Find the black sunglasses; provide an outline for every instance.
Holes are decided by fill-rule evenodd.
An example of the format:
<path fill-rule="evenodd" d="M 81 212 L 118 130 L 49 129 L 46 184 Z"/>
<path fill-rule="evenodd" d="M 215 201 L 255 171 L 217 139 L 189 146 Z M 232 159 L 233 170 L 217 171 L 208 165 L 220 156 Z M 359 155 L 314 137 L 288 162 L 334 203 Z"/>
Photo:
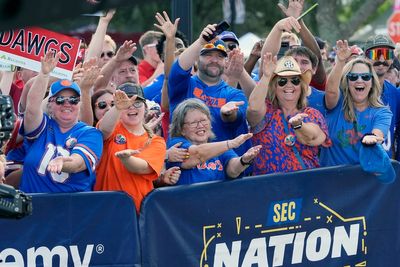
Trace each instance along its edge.
<path fill-rule="evenodd" d="M 114 56 L 114 52 L 110 51 L 106 52 L 102 52 L 100 57 L 102 58 L 106 55 L 110 58 Z"/>
<path fill-rule="evenodd" d="M 372 74 L 370 73 L 349 73 L 345 76 L 347 76 L 348 80 L 353 81 L 353 82 L 358 80 L 360 76 L 363 81 L 370 81 L 372 77 Z"/>
<path fill-rule="evenodd" d="M 231 50 L 232 50 L 238 47 L 237 44 L 233 43 L 228 43 L 230 44 L 227 44 L 228 49 Z"/>
<path fill-rule="evenodd" d="M 389 64 L 385 61 L 377 61 L 373 63 L 373 66 L 378 66 L 382 65 L 388 67 L 389 67 Z"/>
<path fill-rule="evenodd" d="M 80 97 L 70 96 L 72 97 L 56 96 L 58 97 L 53 97 L 49 99 L 50 102 L 54 102 L 58 105 L 63 105 L 67 100 L 69 104 L 73 105 L 77 105 L 80 101 Z"/>
<path fill-rule="evenodd" d="M 288 78 L 282 77 L 281 76 L 278 80 L 278 85 L 281 87 L 285 86 L 287 84 L 288 80 Z M 291 83 L 296 86 L 300 84 L 301 81 L 299 77 L 294 77 L 290 79 Z"/>
<path fill-rule="evenodd" d="M 96 103 L 96 106 L 100 109 L 104 109 L 109 105 L 111 106 L 109 107 L 113 107 L 114 105 L 114 101 L 111 101 L 110 104 L 109 104 L 105 101 L 98 101 L 100 102 Z"/>

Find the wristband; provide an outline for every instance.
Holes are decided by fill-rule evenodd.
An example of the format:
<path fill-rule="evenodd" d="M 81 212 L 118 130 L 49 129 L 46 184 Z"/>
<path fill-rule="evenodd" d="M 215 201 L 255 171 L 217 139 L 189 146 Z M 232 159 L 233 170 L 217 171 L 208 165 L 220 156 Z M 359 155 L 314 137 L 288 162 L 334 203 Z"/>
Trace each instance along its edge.
<path fill-rule="evenodd" d="M 293 126 L 292 126 L 294 130 L 297 130 L 302 128 L 303 122 L 300 123 L 300 124 Z"/>
<path fill-rule="evenodd" d="M 367 144 L 362 142 L 364 138 L 364 137 L 369 136 L 377 136 L 373 133 L 368 133 L 364 134 L 360 140 L 362 145 L 367 147 L 371 147 L 376 145 L 376 143 L 372 144 Z"/>
<path fill-rule="evenodd" d="M 252 164 L 253 162 L 253 160 L 251 160 L 251 161 L 246 163 L 246 162 L 243 161 L 242 157 L 240 157 L 240 162 L 243 166 L 247 166 Z"/>

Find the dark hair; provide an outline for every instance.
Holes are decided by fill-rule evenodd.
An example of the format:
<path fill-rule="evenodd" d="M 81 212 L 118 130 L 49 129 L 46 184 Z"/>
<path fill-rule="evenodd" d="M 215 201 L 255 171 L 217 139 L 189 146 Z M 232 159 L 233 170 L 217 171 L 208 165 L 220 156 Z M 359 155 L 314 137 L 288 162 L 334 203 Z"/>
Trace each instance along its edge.
<path fill-rule="evenodd" d="M 300 47 L 294 47 L 286 51 L 285 56 L 290 56 L 299 55 L 304 56 L 309 58 L 312 64 L 312 67 L 315 68 L 317 67 L 319 61 L 316 55 L 308 48 L 303 46 L 298 46 Z"/>
<path fill-rule="evenodd" d="M 113 95 L 113 91 L 112 91 L 108 89 L 102 89 L 97 91 L 92 95 L 91 99 L 91 103 L 93 115 L 93 125 L 96 125 L 98 121 L 96 117 L 95 116 L 95 105 L 98 99 L 99 98 L 104 95 L 108 93 L 109 94 Z"/>
<path fill-rule="evenodd" d="M 164 35 L 163 33 L 158 42 L 156 46 L 157 52 L 160 58 L 163 60 L 164 46 L 164 42 L 166 39 L 165 33 Z M 175 35 L 175 37 L 181 39 L 186 47 L 190 46 L 189 45 L 189 43 L 186 37 L 183 33 L 178 30 Z"/>

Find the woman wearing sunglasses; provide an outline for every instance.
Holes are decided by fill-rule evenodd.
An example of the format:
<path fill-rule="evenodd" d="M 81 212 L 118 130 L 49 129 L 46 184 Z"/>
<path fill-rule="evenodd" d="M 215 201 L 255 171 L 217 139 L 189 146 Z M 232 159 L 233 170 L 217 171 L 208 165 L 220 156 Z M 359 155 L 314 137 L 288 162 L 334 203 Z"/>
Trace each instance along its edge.
<path fill-rule="evenodd" d="M 97 170 L 97 178 L 95 186 L 95 190 L 126 191 L 134 200 L 137 212 L 139 212 L 142 199 L 154 188 L 153 183 L 160 175 L 163 168 L 166 151 L 166 147 L 164 139 L 154 134 L 145 124 L 145 118 L 147 111 L 147 107 L 141 86 L 133 83 L 126 83 L 119 85 L 114 95 L 114 101 L 115 105 L 109 110 L 99 122 L 97 126 L 103 134 L 104 142 L 104 152 L 101 161 Z"/>
<path fill-rule="evenodd" d="M 293 57 L 287 56 L 283 57 L 277 62 L 276 56 L 272 57 L 271 53 L 266 53 L 263 59 L 263 75 L 259 83 L 254 89 L 250 97 L 247 113 L 247 118 L 254 134 L 252 141 L 253 145 L 263 145 L 260 153 L 255 160 L 253 170 L 254 175 L 278 172 L 288 172 L 319 167 L 318 150 L 319 145 L 326 146 L 330 144 L 326 123 L 321 113 L 317 110 L 307 106 L 306 98 L 309 83 L 311 79 L 311 70 L 301 73 L 299 66 Z"/>
<path fill-rule="evenodd" d="M 93 114 L 94 119 L 93 126 L 96 126 L 99 120 L 103 118 L 104 114 L 111 109 L 114 105 L 114 101 L 113 92 L 110 90 L 106 89 L 102 89 L 97 91 L 92 95 L 91 99 L 91 103 Z"/>
<path fill-rule="evenodd" d="M 91 191 L 95 180 L 95 175 L 94 171 L 102 152 L 101 133 L 96 129 L 78 120 L 81 90 L 77 84 L 68 80 L 58 80 L 51 85 L 47 108 L 47 114 L 43 113 L 41 106 L 47 87 L 49 79 L 49 74 L 56 66 L 60 57 L 60 53 L 49 52 L 41 59 L 41 70 L 28 93 L 25 113 L 23 122 L 25 157 L 20 189 L 28 193 L 51 192 L 66 192 Z"/>
<path fill-rule="evenodd" d="M 333 143 L 332 147 L 323 147 L 321 151 L 320 161 L 322 166 L 331 166 L 343 164 L 359 164 L 359 152 L 362 145 L 370 145 L 381 144 L 387 135 L 391 122 L 392 114 L 388 107 L 384 106 L 381 101 L 381 87 L 377 76 L 371 63 L 367 60 L 363 58 L 357 58 L 346 63 L 347 58 L 351 56 L 351 48 L 349 48 L 346 41 L 337 41 L 337 53 L 336 63 L 331 72 L 327 82 L 326 93 L 326 99 L 327 113 L 326 117 L 329 128 L 329 132 Z"/>

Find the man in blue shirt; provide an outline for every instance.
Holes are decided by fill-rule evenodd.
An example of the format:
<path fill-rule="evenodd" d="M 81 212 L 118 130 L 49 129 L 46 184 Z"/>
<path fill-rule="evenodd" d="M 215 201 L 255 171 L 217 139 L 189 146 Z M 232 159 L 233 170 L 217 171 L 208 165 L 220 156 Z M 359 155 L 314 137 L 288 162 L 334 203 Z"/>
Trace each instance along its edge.
<path fill-rule="evenodd" d="M 204 28 L 198 39 L 181 54 L 177 61 L 173 64 L 168 82 L 169 88 L 169 97 L 171 114 L 179 103 L 188 98 L 197 98 L 203 101 L 210 109 L 213 118 L 212 125 L 212 129 L 216 136 L 216 141 L 221 141 L 234 138 L 240 134 L 249 132 L 246 120 L 247 99 L 242 91 L 229 86 L 222 80 L 221 75 L 223 74 L 227 55 L 225 43 L 220 40 L 213 40 L 209 43 L 202 37 L 211 35 L 215 30 L 216 23 Z M 243 155 L 251 146 L 250 140 L 248 141 L 234 151 L 239 155 Z M 198 62 L 198 70 L 197 75 L 191 77 L 191 70 L 196 61 Z"/>

